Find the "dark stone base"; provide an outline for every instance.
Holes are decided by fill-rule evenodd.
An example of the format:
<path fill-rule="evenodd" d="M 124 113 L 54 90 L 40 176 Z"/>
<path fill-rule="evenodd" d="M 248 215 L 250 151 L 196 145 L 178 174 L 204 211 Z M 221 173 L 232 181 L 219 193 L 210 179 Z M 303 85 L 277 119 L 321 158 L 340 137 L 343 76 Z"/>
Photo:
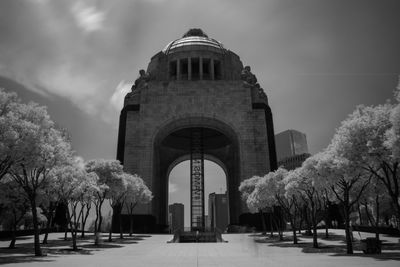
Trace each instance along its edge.
<path fill-rule="evenodd" d="M 156 220 L 155 216 L 151 215 L 133 215 L 133 233 L 168 233 L 168 225 L 162 225 L 156 224 Z M 130 229 L 130 216 L 124 214 L 121 216 L 122 220 L 122 229 L 124 233 L 129 233 Z M 113 232 L 119 232 L 119 216 L 113 216 Z"/>

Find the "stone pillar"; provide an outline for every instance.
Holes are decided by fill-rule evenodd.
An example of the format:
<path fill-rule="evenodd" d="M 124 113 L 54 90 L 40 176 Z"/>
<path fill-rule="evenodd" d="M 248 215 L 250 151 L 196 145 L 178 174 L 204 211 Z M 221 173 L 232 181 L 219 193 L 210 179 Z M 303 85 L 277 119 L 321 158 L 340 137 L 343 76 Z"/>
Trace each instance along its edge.
<path fill-rule="evenodd" d="M 199 60 L 199 79 L 202 80 L 203 78 L 203 68 L 202 57 L 200 57 Z"/>
<path fill-rule="evenodd" d="M 214 74 L 214 61 L 211 57 L 210 64 L 210 68 L 211 80 L 214 80 L 215 79 Z"/>
<path fill-rule="evenodd" d="M 192 76 L 191 59 L 189 56 L 188 61 L 188 80 L 191 80 Z"/>
<path fill-rule="evenodd" d="M 176 71 L 177 75 L 177 80 L 180 80 L 181 79 L 180 74 L 180 59 L 178 59 L 177 62 L 177 73 Z"/>

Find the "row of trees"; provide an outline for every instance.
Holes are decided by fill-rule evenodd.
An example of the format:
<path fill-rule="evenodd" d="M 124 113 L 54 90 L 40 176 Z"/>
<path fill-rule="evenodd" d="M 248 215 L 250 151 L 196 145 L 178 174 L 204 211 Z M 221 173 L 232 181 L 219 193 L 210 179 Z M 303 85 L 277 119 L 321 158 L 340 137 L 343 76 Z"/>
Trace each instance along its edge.
<path fill-rule="evenodd" d="M 73 249 L 77 249 L 76 240 L 79 224 L 83 230 L 93 204 L 96 210 L 95 231 L 97 238 L 102 224 L 102 205 L 108 199 L 115 215 L 121 214 L 121 209 L 125 204 L 130 214 L 138 203 L 146 203 L 152 200 L 151 192 L 139 176 L 130 174 L 123 171 L 123 166 L 117 160 L 91 160 L 85 163 L 74 155 L 69 138 L 65 130 L 58 128 L 50 118 L 45 107 L 40 106 L 34 103 L 23 104 L 15 93 L 9 93 L 0 88 L 0 212 L 8 217 L 8 221 L 15 233 L 18 224 L 27 212 L 31 213 L 34 232 L 35 255 L 42 256 L 39 238 L 38 207 L 40 206 L 47 218 L 47 225 L 50 226 L 57 206 L 64 205 L 73 241 Z M 9 246 L 13 247 L 15 243 L 15 237 Z M 47 233 L 43 241 L 47 243 Z"/>
<path fill-rule="evenodd" d="M 297 243 L 296 231 L 298 215 L 306 210 L 306 219 L 310 221 L 313 231 L 313 246 L 318 248 L 317 235 L 317 224 L 324 219 L 326 226 L 329 203 L 338 203 L 341 208 L 344 219 L 347 253 L 353 253 L 351 234 L 350 214 L 363 206 L 373 226 L 378 227 L 380 219 L 380 207 L 384 201 L 389 202 L 397 219 L 397 227 L 399 227 L 400 217 L 400 172 L 399 168 L 400 156 L 400 88 L 395 92 L 396 104 L 388 103 L 376 106 L 360 106 L 342 122 L 327 148 L 321 152 L 307 159 L 299 168 L 289 171 L 281 168 L 262 177 L 256 176 L 242 182 L 239 189 L 250 210 L 261 212 L 267 207 L 279 206 L 283 211 L 293 230 L 293 242 Z"/>

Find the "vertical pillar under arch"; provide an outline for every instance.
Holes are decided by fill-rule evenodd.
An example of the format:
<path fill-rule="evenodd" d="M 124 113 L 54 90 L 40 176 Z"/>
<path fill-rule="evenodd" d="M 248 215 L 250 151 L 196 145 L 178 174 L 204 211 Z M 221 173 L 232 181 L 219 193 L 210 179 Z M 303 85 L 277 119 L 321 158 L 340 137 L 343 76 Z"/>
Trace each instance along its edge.
<path fill-rule="evenodd" d="M 177 80 L 181 80 L 181 76 L 180 78 L 181 75 L 180 64 L 180 59 L 178 59 L 177 62 Z"/>
<path fill-rule="evenodd" d="M 203 80 L 203 59 L 201 56 L 199 59 L 199 79 L 202 80 Z"/>
<path fill-rule="evenodd" d="M 204 230 L 205 226 L 205 212 L 204 189 L 204 155 L 203 136 L 203 132 L 202 128 L 191 128 L 190 166 L 190 184 L 191 190 L 190 194 L 191 198 L 191 230 L 194 231 L 200 230 Z"/>
<path fill-rule="evenodd" d="M 214 66 L 214 62 L 213 58 L 211 58 L 210 63 L 210 70 L 211 80 L 214 80 L 215 79 Z"/>
<path fill-rule="evenodd" d="M 192 68 L 191 59 L 189 56 L 187 63 L 188 61 L 188 80 L 192 80 Z"/>

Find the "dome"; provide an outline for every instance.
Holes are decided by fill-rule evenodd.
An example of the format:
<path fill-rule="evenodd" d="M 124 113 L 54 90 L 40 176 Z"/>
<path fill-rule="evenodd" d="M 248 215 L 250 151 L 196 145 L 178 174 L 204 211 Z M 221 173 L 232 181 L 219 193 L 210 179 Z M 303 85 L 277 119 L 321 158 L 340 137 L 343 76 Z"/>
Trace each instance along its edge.
<path fill-rule="evenodd" d="M 162 51 L 164 54 L 168 54 L 175 50 L 175 49 L 189 46 L 201 46 L 210 47 L 223 51 L 225 50 L 222 44 L 214 39 L 210 38 L 200 29 L 191 29 L 186 33 L 184 34 L 182 38 L 173 41 L 168 44 L 165 47 Z"/>

